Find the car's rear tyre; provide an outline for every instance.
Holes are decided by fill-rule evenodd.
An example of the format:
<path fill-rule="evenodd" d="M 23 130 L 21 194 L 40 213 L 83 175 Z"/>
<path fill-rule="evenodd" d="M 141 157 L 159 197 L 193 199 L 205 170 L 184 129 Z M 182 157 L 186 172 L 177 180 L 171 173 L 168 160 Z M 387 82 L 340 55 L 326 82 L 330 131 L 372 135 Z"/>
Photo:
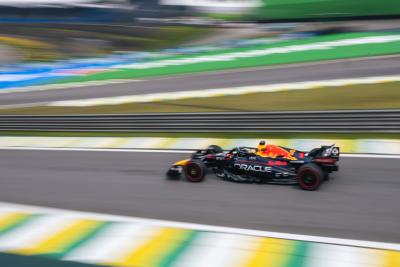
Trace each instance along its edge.
<path fill-rule="evenodd" d="M 216 154 L 221 153 L 223 153 L 223 149 L 220 146 L 216 145 L 210 145 L 207 149 L 208 151 Z"/>
<path fill-rule="evenodd" d="M 188 162 L 184 168 L 184 172 L 186 179 L 190 182 L 201 182 L 203 181 L 206 174 L 207 168 L 205 164 L 202 161 L 198 160 L 192 160 Z"/>
<path fill-rule="evenodd" d="M 301 189 L 309 191 L 314 191 L 318 189 L 324 179 L 324 173 L 318 165 L 310 163 L 312 164 L 307 164 L 300 167 L 297 174 L 297 180 Z"/>

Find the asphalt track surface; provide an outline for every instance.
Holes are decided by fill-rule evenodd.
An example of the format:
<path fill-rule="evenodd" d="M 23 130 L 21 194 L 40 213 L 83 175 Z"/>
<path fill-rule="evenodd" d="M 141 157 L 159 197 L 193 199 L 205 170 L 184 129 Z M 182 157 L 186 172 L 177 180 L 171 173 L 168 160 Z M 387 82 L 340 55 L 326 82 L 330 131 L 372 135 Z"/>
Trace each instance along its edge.
<path fill-rule="evenodd" d="M 340 163 L 342 169 L 332 177 L 331 181 L 324 183 L 319 191 L 311 192 L 301 190 L 295 186 L 240 184 L 222 181 L 210 174 L 204 183 L 194 184 L 184 181 L 167 181 L 164 176 L 166 170 L 171 163 L 186 156 L 185 154 L 162 153 L 144 153 L 52 151 L 0 150 L 0 201 L 104 213 L 234 227 L 301 234 L 400 243 L 400 211 L 399 207 L 400 169 L 399 159 L 355 158 L 343 158 Z"/>
<path fill-rule="evenodd" d="M 21 93 L 9 93 L 0 95 L 0 106 L 5 105 L 16 105 L 65 100 L 83 99 L 100 97 L 119 96 L 139 94 L 195 90 L 246 86 L 296 82 L 365 77 L 389 75 L 396 75 L 400 74 L 400 57 L 396 56 L 358 59 L 340 61 L 309 63 L 305 64 L 251 69 L 245 70 L 243 69 L 218 72 L 201 73 L 157 78 L 119 84 L 90 86 L 84 87 Z"/>

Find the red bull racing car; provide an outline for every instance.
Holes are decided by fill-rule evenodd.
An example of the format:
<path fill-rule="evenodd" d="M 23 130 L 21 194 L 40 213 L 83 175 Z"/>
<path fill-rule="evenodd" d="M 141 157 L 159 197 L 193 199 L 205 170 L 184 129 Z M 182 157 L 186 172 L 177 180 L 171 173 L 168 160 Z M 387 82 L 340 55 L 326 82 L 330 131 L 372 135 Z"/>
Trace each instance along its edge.
<path fill-rule="evenodd" d="M 217 177 L 227 181 L 250 183 L 294 184 L 298 184 L 302 189 L 312 191 L 318 189 L 322 182 L 329 179 L 329 174 L 339 170 L 337 163 L 339 161 L 340 151 L 339 147 L 331 146 L 324 146 L 305 152 L 272 145 L 266 145 L 264 141 L 261 141 L 257 148 L 247 147 L 236 147 L 228 152 L 224 152 L 219 146 L 211 145 L 206 149 L 197 151 L 188 159 L 177 162 L 168 170 L 167 175 L 168 179 L 178 179 L 183 175 L 189 182 L 202 182 L 208 170 L 211 169 Z"/>

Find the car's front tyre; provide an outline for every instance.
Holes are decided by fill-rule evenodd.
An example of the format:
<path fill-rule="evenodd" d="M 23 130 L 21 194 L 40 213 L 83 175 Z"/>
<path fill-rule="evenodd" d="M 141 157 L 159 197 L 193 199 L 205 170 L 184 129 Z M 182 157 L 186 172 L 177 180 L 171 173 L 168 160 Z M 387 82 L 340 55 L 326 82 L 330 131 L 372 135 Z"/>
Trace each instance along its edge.
<path fill-rule="evenodd" d="M 203 181 L 206 174 L 207 168 L 205 164 L 202 161 L 198 160 L 191 160 L 185 165 L 184 170 L 184 174 L 186 178 L 189 182 L 201 182 Z"/>

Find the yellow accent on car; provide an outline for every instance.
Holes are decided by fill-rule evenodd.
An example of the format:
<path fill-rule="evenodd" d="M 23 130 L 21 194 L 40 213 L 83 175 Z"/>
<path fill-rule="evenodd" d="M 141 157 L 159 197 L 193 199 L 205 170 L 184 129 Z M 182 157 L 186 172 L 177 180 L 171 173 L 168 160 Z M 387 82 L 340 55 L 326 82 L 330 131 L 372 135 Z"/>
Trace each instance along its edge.
<path fill-rule="evenodd" d="M 184 159 L 186 160 L 182 160 L 175 163 L 174 166 L 184 166 L 191 160 L 189 159 Z"/>

